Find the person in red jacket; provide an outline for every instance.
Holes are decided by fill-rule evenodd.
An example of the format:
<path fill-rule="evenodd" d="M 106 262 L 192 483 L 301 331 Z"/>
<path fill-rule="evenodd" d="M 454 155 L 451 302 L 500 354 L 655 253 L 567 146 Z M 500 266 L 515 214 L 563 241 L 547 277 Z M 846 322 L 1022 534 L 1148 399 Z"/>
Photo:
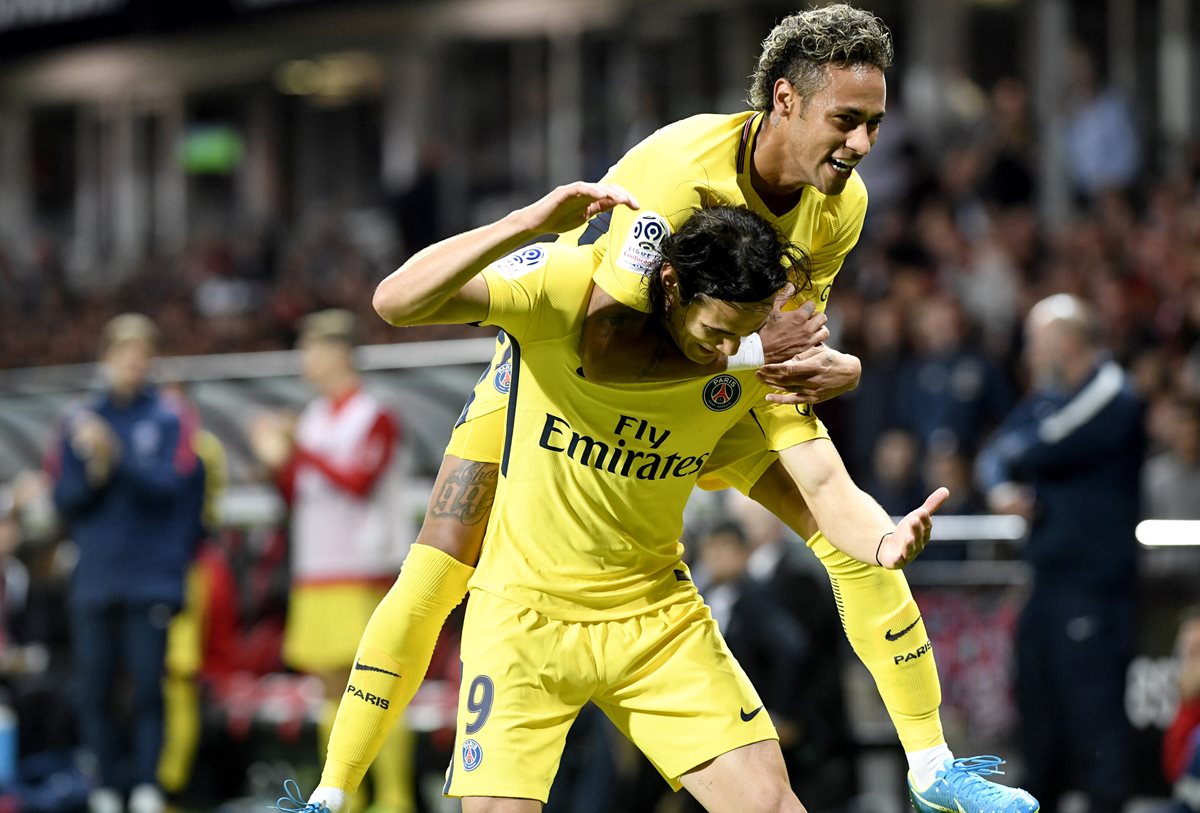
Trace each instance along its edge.
<path fill-rule="evenodd" d="M 1175 717 L 1165 734 L 1162 751 L 1163 769 L 1166 777 L 1175 787 L 1174 799 L 1181 803 L 1180 810 L 1200 810 L 1200 605 L 1196 605 L 1185 611 L 1177 639 L 1177 650 L 1179 661 L 1179 707 Z"/>

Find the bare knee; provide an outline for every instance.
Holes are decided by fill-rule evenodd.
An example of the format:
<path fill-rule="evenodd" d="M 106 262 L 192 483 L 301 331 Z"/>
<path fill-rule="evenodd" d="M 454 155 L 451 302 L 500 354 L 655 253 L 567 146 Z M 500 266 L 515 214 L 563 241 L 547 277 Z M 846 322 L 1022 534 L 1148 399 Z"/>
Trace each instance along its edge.
<path fill-rule="evenodd" d="M 805 813 L 805 809 L 791 789 L 786 769 L 777 741 L 765 740 L 728 751 L 681 776 L 682 785 L 711 813 Z"/>
<path fill-rule="evenodd" d="M 790 787 L 786 780 L 776 779 L 752 788 L 743 789 L 746 800 L 746 806 L 742 809 L 756 813 L 805 813 L 805 809 Z"/>

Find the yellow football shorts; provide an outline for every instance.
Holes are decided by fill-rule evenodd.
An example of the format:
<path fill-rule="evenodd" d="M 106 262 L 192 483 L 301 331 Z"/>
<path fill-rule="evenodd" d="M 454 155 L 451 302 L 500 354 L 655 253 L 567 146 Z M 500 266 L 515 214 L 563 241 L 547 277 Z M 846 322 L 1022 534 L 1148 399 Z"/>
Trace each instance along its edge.
<path fill-rule="evenodd" d="M 711 453 L 699 476 L 697 484 L 702 489 L 712 491 L 732 487 L 747 494 L 760 477 L 778 458 L 778 454 L 767 449 L 765 436 L 755 421 L 747 416 L 728 430 Z"/>
<path fill-rule="evenodd" d="M 732 749 L 778 737 L 758 694 L 729 650 L 698 593 L 682 601 L 648 613 L 617 621 L 567 622 L 548 618 L 529 608 L 477 589 L 470 593 L 461 649 L 463 667 L 455 748 L 444 791 L 452 797 L 485 796 L 528 798 L 546 801 L 560 760 L 568 730 L 584 703 L 594 702 L 649 759 L 676 791 L 680 775 Z"/>
<path fill-rule="evenodd" d="M 286 664 L 297 671 L 313 673 L 348 670 L 353 664 L 360 638 L 372 614 L 390 586 L 387 579 L 376 582 L 364 582 L 300 585 L 294 586 L 290 594 L 282 654 Z"/>

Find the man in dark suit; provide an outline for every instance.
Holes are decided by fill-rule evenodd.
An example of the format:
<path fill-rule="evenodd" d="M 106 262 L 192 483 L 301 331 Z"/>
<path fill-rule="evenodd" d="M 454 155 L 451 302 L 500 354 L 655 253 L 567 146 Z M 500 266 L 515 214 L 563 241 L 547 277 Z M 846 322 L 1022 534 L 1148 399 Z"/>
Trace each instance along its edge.
<path fill-rule="evenodd" d="M 1026 320 L 1027 355 L 1033 386 L 982 451 L 977 462 L 978 476 L 994 512 L 1023 514 L 1030 522 L 1030 533 L 1022 552 L 1032 571 L 1033 585 L 1016 632 L 1016 692 L 1029 790 L 1041 800 L 1044 813 L 1056 811 L 1059 795 L 1072 788 L 1087 792 L 1092 813 L 1119 812 L 1130 796 L 1130 737 L 1123 704 L 1126 673 L 1133 646 L 1137 551 L 1134 530 L 1139 517 L 1139 482 L 1145 447 L 1143 406 L 1124 370 L 1103 351 L 1098 320 L 1091 307 L 1074 296 L 1058 294 L 1038 302 Z"/>
<path fill-rule="evenodd" d="M 767 712 L 775 723 L 793 787 L 803 793 L 810 810 L 829 810 L 845 799 L 852 786 L 846 774 L 834 770 L 835 781 L 826 781 L 831 745 L 844 732 L 844 717 L 841 728 L 832 732 L 824 708 L 829 700 L 825 685 L 831 677 L 840 700 L 839 659 L 813 645 L 816 640 L 834 636 L 834 653 L 838 644 L 836 619 L 815 620 L 812 605 L 828 597 L 828 612 L 833 612 L 832 598 L 811 574 L 796 569 L 790 558 L 786 540 L 779 534 L 779 556 L 770 557 L 760 579 L 751 570 L 755 558 L 766 562 L 741 523 L 726 520 L 713 526 L 701 539 L 699 569 L 704 577 L 703 595 L 732 651 L 760 693 Z M 756 713 L 754 709 L 741 709 L 744 715 Z M 810 628 L 809 622 L 821 624 Z"/>
<path fill-rule="evenodd" d="M 830 583 L 807 549 L 783 525 L 779 519 L 739 492 L 727 492 L 731 514 L 746 530 L 750 551 L 746 567 L 750 577 L 766 587 L 771 598 L 804 632 L 808 642 L 808 656 L 804 661 L 797 694 L 803 726 L 796 744 L 787 757 L 793 783 L 811 810 L 832 810 L 844 803 L 857 785 L 853 739 L 846 711 L 843 675 L 843 655 L 847 646 Z"/>

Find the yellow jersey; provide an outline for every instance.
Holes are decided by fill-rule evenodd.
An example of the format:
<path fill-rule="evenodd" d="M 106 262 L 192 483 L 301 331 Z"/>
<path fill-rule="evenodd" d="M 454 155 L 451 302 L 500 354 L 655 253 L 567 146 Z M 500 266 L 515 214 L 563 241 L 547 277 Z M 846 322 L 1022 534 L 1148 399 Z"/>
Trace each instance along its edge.
<path fill-rule="evenodd" d="M 641 207 L 637 212 L 622 206 L 600 215 L 563 240 L 591 245 L 600 258 L 593 279 L 604 291 L 627 306 L 645 312 L 649 310 L 642 278 L 656 263 L 662 238 L 680 225 L 695 208 L 716 203 L 742 204 L 776 225 L 785 237 L 805 250 L 811 261 L 812 287 L 797 293 L 797 303 L 812 299 L 819 311 L 824 309 L 836 274 L 861 234 L 868 201 L 863 179 L 854 170 L 841 194 L 828 196 L 809 186 L 804 187 L 797 205 L 780 216 L 768 209 L 752 186 L 750 170 L 754 143 L 765 117 L 762 113 L 744 112 L 731 115 L 701 114 L 666 126 L 636 145 L 610 169 L 603 180 L 623 186 L 636 197 Z"/>
<path fill-rule="evenodd" d="M 681 558 L 682 513 L 698 475 L 720 437 L 763 400 L 766 389 L 749 370 L 675 382 L 604 385 L 582 378 L 578 345 L 591 291 L 594 260 L 591 250 L 563 243 L 529 246 L 489 266 L 483 273 L 491 297 L 486 324 L 502 327 L 511 353 L 506 440 L 500 466 L 501 476 L 480 561 L 470 585 L 563 621 L 612 620 L 649 612 L 691 594 L 690 578 Z M 784 421 L 765 413 L 757 416 L 766 447 L 784 448 L 828 434 L 814 416 L 798 419 L 793 409 Z"/>

